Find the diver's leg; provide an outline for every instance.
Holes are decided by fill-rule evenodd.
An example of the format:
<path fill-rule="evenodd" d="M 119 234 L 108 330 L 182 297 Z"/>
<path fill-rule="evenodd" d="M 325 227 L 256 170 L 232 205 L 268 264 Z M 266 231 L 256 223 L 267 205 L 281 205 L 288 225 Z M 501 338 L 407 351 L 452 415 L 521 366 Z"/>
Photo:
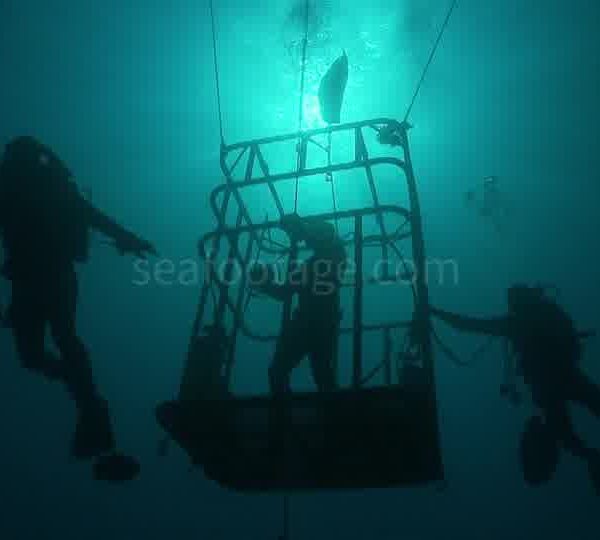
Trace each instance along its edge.
<path fill-rule="evenodd" d="M 600 450 L 589 446 L 576 434 L 568 411 L 566 401 L 549 409 L 547 415 L 548 423 L 564 446 L 570 453 L 586 462 L 588 469 L 588 473 L 596 495 L 600 496 Z"/>
<path fill-rule="evenodd" d="M 114 450 L 115 443 L 109 411 L 106 401 L 99 396 L 95 384 L 87 350 L 76 332 L 77 279 L 74 270 L 64 273 L 61 280 L 56 282 L 56 292 L 50 319 L 50 327 L 53 338 L 61 353 L 65 372 L 64 383 L 78 410 L 78 420 L 72 450 L 74 457 L 81 459 L 90 458 Z"/>
<path fill-rule="evenodd" d="M 571 400 L 585 406 L 591 413 L 600 418 L 600 386 L 595 383 L 586 375 L 579 370 L 575 375 L 569 389 L 569 396 Z"/>
<path fill-rule="evenodd" d="M 338 333 L 337 328 L 333 330 L 323 330 L 314 333 L 309 356 L 313 379 L 319 393 L 328 393 L 334 391 L 336 387 L 335 361 L 337 356 Z M 339 450 L 343 443 L 344 437 L 340 437 L 340 432 L 337 425 L 335 411 L 331 406 L 331 401 L 319 399 L 318 404 L 318 412 L 322 428 L 322 442 L 323 446 L 319 460 L 327 455 L 327 459 L 337 459 L 339 455 Z"/>
<path fill-rule="evenodd" d="M 557 400 L 547 406 L 544 410 L 547 424 L 558 441 L 562 443 L 563 447 L 573 455 L 582 459 L 587 460 L 595 456 L 595 450 L 587 446 L 583 440 L 576 434 L 568 408 L 567 402 L 563 400 Z"/>
<path fill-rule="evenodd" d="M 292 320 L 285 325 L 278 339 L 272 363 L 269 369 L 269 380 L 270 388 L 273 398 L 269 412 L 268 455 L 272 463 L 277 463 L 285 455 L 287 427 L 291 421 L 291 411 L 287 398 L 291 393 L 290 382 L 291 372 L 300 362 L 305 354 L 302 331 L 300 321 Z"/>
<path fill-rule="evenodd" d="M 332 391 L 336 388 L 335 359 L 337 352 L 338 338 L 337 329 L 320 332 L 313 337 L 310 358 L 311 368 L 315 384 L 319 392 L 328 392 Z"/>
<path fill-rule="evenodd" d="M 302 330 L 302 324 L 297 320 L 291 320 L 284 328 L 278 340 L 274 357 L 271 365 L 269 369 L 269 380 L 271 391 L 274 395 L 279 395 L 284 394 L 290 391 L 290 379 L 292 370 L 298 365 L 307 352 L 306 347 L 306 342 L 307 338 Z"/>
<path fill-rule="evenodd" d="M 48 372 L 45 368 L 45 352 L 44 347 L 45 325 L 45 319 L 33 316 L 28 320 L 14 320 L 11 324 L 17 353 L 22 367 L 28 370 L 35 372 L 51 379 L 58 379 L 58 373 Z"/>
<path fill-rule="evenodd" d="M 44 302 L 43 291 L 38 289 L 33 283 L 18 283 L 13 283 L 11 303 L 8 314 L 9 324 L 12 330 L 17 352 L 21 365 L 26 369 L 39 374 L 51 380 L 61 380 L 63 376 L 63 369 L 56 356 L 45 350 L 46 307 Z"/>
<path fill-rule="evenodd" d="M 80 411 L 94 407 L 98 402 L 99 398 L 93 378 L 92 370 L 87 349 L 77 334 L 76 327 L 77 281 L 73 271 L 53 284 L 55 288 L 50 316 L 50 328 L 53 339 L 61 355 L 65 373 L 64 382 L 69 393 Z"/>

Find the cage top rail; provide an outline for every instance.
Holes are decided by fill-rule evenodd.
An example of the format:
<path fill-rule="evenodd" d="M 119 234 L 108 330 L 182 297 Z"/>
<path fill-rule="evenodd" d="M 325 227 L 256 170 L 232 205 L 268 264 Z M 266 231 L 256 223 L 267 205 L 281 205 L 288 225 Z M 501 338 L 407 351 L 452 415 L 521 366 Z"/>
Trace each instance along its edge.
<path fill-rule="evenodd" d="M 334 181 L 334 175 L 345 171 L 362 170 L 366 176 L 371 196 L 369 207 L 379 209 L 381 204 L 374 176 L 374 168 L 387 165 L 401 170 L 410 185 L 411 172 L 407 170 L 407 162 L 410 158 L 409 154 L 407 130 L 411 127 L 408 123 L 386 118 L 378 118 L 364 121 L 333 125 L 301 132 L 302 136 L 298 137 L 298 132 L 248 141 L 229 146 L 222 145 L 220 158 L 221 168 L 225 177 L 224 185 L 219 186 L 212 191 L 210 198 L 210 207 L 221 229 L 225 224 L 232 199 L 237 204 L 237 226 L 243 224 L 252 225 L 253 218 L 242 196 L 243 189 L 258 186 L 265 186 L 269 189 L 270 197 L 280 218 L 286 214 L 285 206 L 276 187 L 276 182 L 297 181 L 301 178 L 308 180 L 324 176 L 331 185 L 333 211 L 337 211 Z M 369 157 L 369 150 L 363 129 L 371 128 L 379 135 L 383 129 L 392 130 L 395 140 L 394 145 L 403 151 L 403 157 Z M 274 174 L 261 146 L 288 140 L 295 145 L 296 165 L 286 167 Z M 344 157 L 334 164 L 331 160 L 331 133 L 338 131 L 349 131 L 352 138 L 354 149 L 353 157 Z M 327 165 L 307 166 L 310 142 L 328 154 Z M 375 217 L 380 230 L 382 257 L 387 258 L 387 249 L 391 241 L 381 212 L 377 211 Z M 324 146 L 313 138 L 321 134 L 328 134 L 329 142 Z M 298 185 L 296 185 L 294 211 L 297 211 Z M 251 230 L 253 241 L 260 243 L 259 237 Z M 227 158 L 231 152 L 237 153 L 232 160 Z M 338 226 L 338 218 L 334 216 L 336 231 Z M 236 174 L 239 164 L 243 170 Z M 232 188 L 224 192 L 225 186 Z M 409 201 L 411 189 L 409 184 Z"/>
<path fill-rule="evenodd" d="M 382 117 L 380 118 L 329 125 L 329 126 L 291 132 L 284 134 L 246 140 L 231 144 L 222 144 L 221 149 L 222 155 L 237 149 L 243 149 L 252 145 L 264 145 L 279 142 L 289 141 L 301 139 L 307 139 L 316 136 L 331 133 L 354 130 L 358 128 L 368 127 L 376 129 L 380 126 L 386 125 L 392 127 L 400 133 L 405 133 L 413 127 L 410 123 L 399 121 L 392 118 Z"/>

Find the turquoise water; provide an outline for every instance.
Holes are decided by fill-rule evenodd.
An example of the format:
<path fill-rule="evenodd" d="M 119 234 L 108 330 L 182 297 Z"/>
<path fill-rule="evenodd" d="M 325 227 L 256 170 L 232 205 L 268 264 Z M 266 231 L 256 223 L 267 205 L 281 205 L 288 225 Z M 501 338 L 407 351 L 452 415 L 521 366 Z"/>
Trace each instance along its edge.
<path fill-rule="evenodd" d="M 421 199 L 428 256 L 457 262 L 458 281 L 432 285 L 432 303 L 453 310 L 488 316 L 505 310 L 504 289 L 515 281 L 553 283 L 560 289 L 560 299 L 583 327 L 598 327 L 598 169 L 599 80 L 597 8 L 592 1 L 463 1 L 458 5 L 412 113 L 411 145 Z M 207 196 L 222 180 L 218 166 L 219 133 L 208 4 L 204 2 L 114 2 L 5 0 L 0 8 L 0 144 L 23 132 L 41 137 L 65 159 L 95 204 L 156 243 L 162 257 L 178 268 L 196 258 L 196 240 L 214 227 Z M 144 473 L 138 482 L 117 489 L 93 483 L 87 468 L 68 461 L 68 447 L 75 416 L 63 392 L 19 369 L 9 333 L 0 339 L 0 372 L 3 481 L 0 490 L 0 535 L 4 538 L 120 539 L 139 538 L 276 538 L 281 522 L 279 498 L 233 495 L 210 482 L 175 448 L 166 460 L 155 456 L 161 434 L 152 416 L 155 404 L 176 394 L 199 290 L 197 284 L 135 284 L 134 261 L 119 256 L 96 240 L 91 263 L 81 269 L 80 329 L 91 351 L 98 382 L 111 402 L 122 447 L 140 457 Z M 515 452 L 528 408 L 514 409 L 499 398 L 500 354 L 498 347 L 469 369 L 458 368 L 440 354 L 436 366 L 439 405 L 448 487 L 442 494 L 430 489 L 299 496 L 293 500 L 293 538 L 409 538 L 594 538 L 596 505 L 583 465 L 565 456 L 554 481 L 541 491 L 524 487 Z M 320 78 L 343 49 L 349 56 L 349 80 L 342 112 L 343 122 L 383 116 L 402 119 L 449 3 L 441 0 L 361 2 L 324 0 L 313 11 L 307 55 L 303 127 L 321 126 L 316 96 Z M 257 3 L 228 0 L 215 2 L 225 139 L 228 143 L 294 131 L 298 128 L 301 22 L 289 16 L 294 3 L 284 0 Z M 497 175 L 513 213 L 501 233 L 464 204 L 464 195 L 489 175 Z M 248 360 L 234 372 L 239 390 L 264 391 L 271 347 L 241 344 Z M 301 187 L 299 209 L 307 213 L 331 210 L 330 185 L 316 183 Z M 372 290 L 366 302 L 369 317 L 393 317 L 404 304 Z M 364 204 L 368 191 L 350 175 L 340 180 L 340 207 Z M 440 327 L 440 333 L 457 352 L 467 357 L 481 342 Z M 386 171 L 378 180 L 385 201 L 405 196 Z M 577 429 L 600 445 L 595 421 L 577 410 Z M 598 381 L 598 343 L 589 342 L 584 368 Z M 257 327 L 268 328 L 273 306 L 260 306 L 254 319 Z M 258 193 L 247 202 L 258 216 L 264 215 L 264 198 Z M 304 365 L 293 379 L 298 388 L 309 387 L 308 370 Z M 282 188 L 286 208 L 293 209 L 293 188 Z M 286 168 L 288 156 L 275 155 L 272 166 Z M 350 152 L 349 143 L 341 141 L 334 152 Z M 2 300 L 7 302 L 8 284 L 1 284 Z M 368 342 L 375 357 L 381 344 Z"/>

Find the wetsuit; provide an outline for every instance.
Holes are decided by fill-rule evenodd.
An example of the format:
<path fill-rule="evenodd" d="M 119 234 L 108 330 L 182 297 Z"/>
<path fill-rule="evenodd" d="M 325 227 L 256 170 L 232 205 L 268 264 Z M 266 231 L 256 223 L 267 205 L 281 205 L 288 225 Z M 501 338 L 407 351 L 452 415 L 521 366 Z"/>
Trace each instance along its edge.
<path fill-rule="evenodd" d="M 432 308 L 432 314 L 459 330 L 507 338 L 518 356 L 520 372 L 526 384 L 531 390 L 533 402 L 543 411 L 547 424 L 556 437 L 571 454 L 584 459 L 597 459 L 598 451 L 587 446 L 575 433 L 568 407 L 569 400 L 585 406 L 596 416 L 600 418 L 600 388 L 589 379 L 579 368 L 579 359 L 581 350 L 577 332 L 572 327 L 571 321 L 556 309 L 552 310 L 549 317 L 530 318 L 521 320 L 516 316 L 508 316 L 486 319 L 481 319 L 463 316 Z M 548 306 L 542 305 L 538 313 Z"/>
<path fill-rule="evenodd" d="M 68 177 L 65 169 L 48 167 L 36 157 L 38 153 L 49 155 L 49 159 L 58 160 L 47 149 L 32 139 L 19 139 L 12 154 L 8 152 L 0 166 L 0 231 L 6 255 L 2 273 L 11 283 L 12 295 L 6 318 L 7 325 L 11 327 L 21 365 L 52 380 L 62 381 L 77 407 L 80 416 L 72 449 L 75 457 L 86 458 L 114 449 L 114 441 L 106 402 L 99 396 L 94 381 L 88 353 L 76 330 L 76 314 L 78 287 L 75 263 L 87 260 L 88 229 L 97 229 L 112 238 L 126 250 L 134 246 L 144 249 L 150 247 L 89 204 L 80 194 L 75 184 Z M 48 327 L 59 353 L 58 357 L 45 349 L 45 332 Z"/>
<path fill-rule="evenodd" d="M 292 370 L 298 365 L 305 356 L 309 357 L 313 378 L 319 391 L 330 391 L 336 388 L 334 366 L 337 350 L 340 319 L 340 280 L 345 258 L 343 246 L 337 245 L 326 255 L 315 255 L 303 263 L 291 276 L 291 290 L 298 294 L 298 306 L 291 319 L 284 327 L 278 341 L 274 358 L 269 373 L 271 388 L 274 393 L 289 391 L 289 381 Z"/>

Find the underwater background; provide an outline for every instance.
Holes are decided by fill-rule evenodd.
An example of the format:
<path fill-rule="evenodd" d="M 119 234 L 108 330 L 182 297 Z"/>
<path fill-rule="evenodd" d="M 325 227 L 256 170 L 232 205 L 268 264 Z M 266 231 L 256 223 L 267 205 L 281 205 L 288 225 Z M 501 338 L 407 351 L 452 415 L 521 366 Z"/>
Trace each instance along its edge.
<path fill-rule="evenodd" d="M 556 285 L 559 299 L 582 328 L 600 328 L 598 262 L 600 155 L 598 148 L 600 79 L 598 7 L 594 0 L 461 0 L 456 9 L 412 113 L 411 149 L 419 187 L 428 257 L 456 261 L 458 279 L 430 285 L 433 305 L 478 316 L 504 313 L 506 287 L 518 281 Z M 215 226 L 208 204 L 209 192 L 222 181 L 219 166 L 219 131 L 209 6 L 204 0 L 139 1 L 3 0 L 0 6 L 0 145 L 23 133 L 40 137 L 66 161 L 93 203 L 150 240 L 175 267 L 197 258 L 196 241 Z M 68 451 L 75 420 L 74 408 L 61 389 L 20 369 L 8 331 L 0 337 L 0 538 L 48 538 L 97 540 L 144 538 L 276 539 L 281 529 L 281 496 L 232 494 L 207 480 L 174 445 L 167 457 L 157 457 L 157 443 L 163 436 L 153 416 L 156 404 L 176 396 L 199 292 L 199 283 L 137 283 L 135 261 L 117 255 L 97 237 L 89 264 L 81 268 L 80 331 L 90 350 L 98 383 L 111 404 L 121 448 L 139 457 L 143 468 L 140 480 L 117 488 L 93 482 L 88 466 L 70 463 Z M 393 539 L 482 538 L 589 539 L 598 537 L 596 500 L 583 464 L 565 455 L 553 481 L 542 489 L 526 488 L 519 469 L 516 447 L 530 406 L 514 408 L 500 397 L 501 349 L 496 346 L 467 368 L 457 367 L 438 350 L 436 368 L 441 433 L 448 486 L 442 492 L 432 488 L 300 495 L 292 497 L 292 539 Z M 341 121 L 381 117 L 402 119 L 450 2 L 443 0 L 320 0 L 311 11 L 304 106 L 305 127 L 321 126 L 315 89 L 328 66 L 345 48 L 349 59 L 349 79 Z M 229 143 L 297 130 L 301 43 L 303 22 L 292 0 L 215 0 L 225 138 Z M 489 175 L 497 175 L 512 212 L 500 232 L 465 203 L 465 195 Z M 242 342 L 233 381 L 240 392 L 263 393 L 272 348 Z M 437 323 L 440 335 L 460 355 L 467 359 L 483 340 L 457 334 Z M 300 195 L 301 214 L 331 209 L 328 185 Z M 407 306 L 374 292 L 366 301 L 371 314 L 394 316 Z M 594 339 L 586 345 L 584 370 L 600 382 L 599 345 Z M 576 427 L 589 440 L 600 446 L 597 421 L 577 410 Z M 296 388 L 311 387 L 305 364 L 293 375 Z M 256 324 L 267 327 L 273 318 L 267 305 L 254 313 Z M 359 191 L 345 190 L 348 204 L 366 204 Z M 9 286 L 0 287 L 1 303 L 8 302 Z M 250 201 L 261 214 L 263 200 Z M 372 356 L 380 355 L 379 344 L 373 343 Z"/>

